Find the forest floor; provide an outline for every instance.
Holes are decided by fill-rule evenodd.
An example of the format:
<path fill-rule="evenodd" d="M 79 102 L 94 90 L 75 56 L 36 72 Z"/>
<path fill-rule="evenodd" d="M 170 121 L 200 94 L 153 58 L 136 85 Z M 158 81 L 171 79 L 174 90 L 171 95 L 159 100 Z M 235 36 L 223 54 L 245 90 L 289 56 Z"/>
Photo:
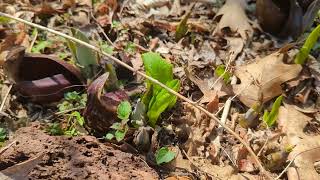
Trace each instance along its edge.
<path fill-rule="evenodd" d="M 0 179 L 158 179 L 177 180 L 200 179 L 268 179 L 311 180 L 320 178 L 320 42 L 316 40 L 305 63 L 297 62 L 299 51 L 309 34 L 320 22 L 320 2 L 292 0 L 290 7 L 281 3 L 270 5 L 274 1 L 246 0 L 204 0 L 200 1 L 186 0 L 93 0 L 25 0 L 19 1 L 5 0 L 0 3 L 0 12 L 8 14 L 45 27 L 41 29 L 0 15 L 0 63 L 1 67 L 0 79 L 1 97 L 0 115 Z M 50 28 L 96 46 L 98 53 L 86 46 L 77 44 L 60 35 L 50 32 Z M 159 82 L 181 94 L 178 98 L 167 91 Z M 153 83 L 149 76 L 159 81 Z M 270 7 L 277 6 L 278 11 Z"/>

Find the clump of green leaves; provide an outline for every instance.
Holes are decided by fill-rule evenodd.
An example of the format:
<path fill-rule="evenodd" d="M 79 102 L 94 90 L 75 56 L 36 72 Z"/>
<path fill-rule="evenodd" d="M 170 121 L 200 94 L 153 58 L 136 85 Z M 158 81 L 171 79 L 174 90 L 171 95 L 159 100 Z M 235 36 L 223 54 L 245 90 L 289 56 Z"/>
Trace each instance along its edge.
<path fill-rule="evenodd" d="M 113 124 L 110 128 L 112 129 L 112 131 L 106 134 L 105 138 L 109 140 L 113 139 L 114 138 L 119 142 L 124 139 L 125 136 L 129 128 L 128 124 L 130 113 L 131 115 L 132 109 L 131 104 L 127 101 L 122 101 L 118 106 L 117 111 L 117 115 L 121 122 L 117 122 Z"/>
<path fill-rule="evenodd" d="M 78 131 L 77 126 L 83 127 L 85 122 L 84 118 L 82 116 L 78 111 L 75 111 L 70 114 L 69 115 L 68 121 L 67 123 L 67 127 L 65 131 L 64 132 L 65 135 L 72 136 L 76 136 L 80 134 L 79 129 Z"/>
<path fill-rule="evenodd" d="M 81 94 L 75 91 L 71 92 L 68 92 L 64 94 L 64 101 L 63 99 L 62 103 L 58 104 L 58 108 L 60 112 L 66 111 L 75 108 L 81 108 L 86 106 L 87 98 L 87 94 Z"/>
<path fill-rule="evenodd" d="M 59 135 L 76 136 L 80 134 L 79 128 L 83 128 L 83 127 L 85 123 L 84 117 L 78 111 L 74 111 L 71 113 L 66 115 L 68 119 L 67 122 L 65 129 L 64 127 L 63 129 L 59 123 L 54 123 L 49 126 L 46 130 L 50 135 L 59 136 Z"/>
<path fill-rule="evenodd" d="M 280 106 L 282 102 L 283 96 L 279 96 L 275 101 L 272 106 L 272 108 L 270 112 L 266 110 L 265 111 L 263 117 L 263 121 L 270 127 L 276 122 L 278 115 Z"/>
<path fill-rule="evenodd" d="M 177 97 L 169 93 L 169 92 L 158 85 L 151 82 L 151 81 L 147 80 L 147 90 L 143 97 L 142 101 L 146 105 L 147 109 L 147 115 L 149 120 L 149 124 L 154 127 L 159 117 L 166 109 L 171 108 L 176 104 Z M 180 87 L 180 81 L 176 79 L 173 79 L 173 66 L 160 56 L 158 53 L 149 52 L 142 55 L 142 57 L 146 73 L 148 75 L 152 77 L 162 83 L 166 85 L 173 90 L 178 91 Z"/>
<path fill-rule="evenodd" d="M 57 105 L 59 112 L 64 113 L 67 111 L 71 110 L 71 113 L 64 115 L 67 119 L 67 124 L 66 128 L 61 128 L 60 124 L 58 123 L 53 123 L 48 129 L 47 127 L 47 132 L 52 135 L 62 135 L 75 136 L 79 134 L 79 130 L 78 129 L 83 127 L 85 122 L 84 117 L 83 119 L 82 115 L 77 111 L 73 109 L 80 109 L 85 108 L 87 100 L 87 94 L 81 94 L 75 91 L 71 92 L 68 92 L 64 94 L 64 98 L 62 102 L 61 103 Z"/>
<path fill-rule="evenodd" d="M 155 155 L 156 159 L 156 163 L 159 165 L 165 163 L 167 163 L 171 161 L 175 158 L 176 154 L 167 147 L 161 147 L 156 153 Z"/>
<path fill-rule="evenodd" d="M 309 35 L 306 40 L 304 44 L 295 58 L 295 63 L 298 64 L 304 64 L 306 59 L 307 59 L 309 55 L 311 50 L 315 45 L 320 35 L 320 25 L 318 25 Z"/>
<path fill-rule="evenodd" d="M 56 123 L 51 124 L 46 130 L 46 132 L 53 136 L 65 135 L 64 134 L 64 130 L 62 129 L 60 124 L 55 122 Z"/>
<path fill-rule="evenodd" d="M 226 68 L 225 65 L 219 65 L 215 70 L 215 74 L 218 76 L 223 78 L 225 82 L 225 83 L 229 83 L 232 75 L 227 71 L 226 72 Z"/>
<path fill-rule="evenodd" d="M 31 50 L 32 53 L 43 53 L 45 49 L 51 46 L 52 46 L 53 42 L 44 37 L 40 38 L 39 38 L 32 47 Z M 38 36 L 38 30 L 35 28 L 34 28 L 32 33 L 32 37 L 34 37 Z"/>
<path fill-rule="evenodd" d="M 128 42 L 125 48 L 124 47 L 125 52 L 130 53 L 128 54 L 132 54 L 136 52 L 136 45 L 132 42 Z"/>

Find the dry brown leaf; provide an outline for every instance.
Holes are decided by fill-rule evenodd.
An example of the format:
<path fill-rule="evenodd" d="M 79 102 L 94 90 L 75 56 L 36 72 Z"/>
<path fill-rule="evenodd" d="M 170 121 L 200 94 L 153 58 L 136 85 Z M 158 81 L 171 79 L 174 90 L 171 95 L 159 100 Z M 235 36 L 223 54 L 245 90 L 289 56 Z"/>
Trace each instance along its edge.
<path fill-rule="evenodd" d="M 280 106 L 278 120 L 279 125 L 282 129 L 282 130 L 287 136 L 288 141 L 289 145 L 295 145 L 295 147 L 289 155 L 288 159 L 290 160 L 294 159 L 294 167 L 290 167 L 288 170 L 288 180 L 313 180 L 320 179 L 320 175 L 315 171 L 314 167 L 314 163 L 320 160 L 320 135 L 310 136 L 304 133 L 305 128 L 308 123 L 311 119 L 310 117 L 302 113 L 297 110 L 291 105 Z M 293 158 L 298 155 L 295 159 Z"/>
<path fill-rule="evenodd" d="M 259 58 L 254 62 L 250 64 L 238 67 L 236 69 L 234 73 L 241 81 L 241 84 L 234 85 L 233 89 L 236 94 L 239 94 L 239 98 L 246 106 L 251 107 L 255 104 L 259 103 L 260 97 L 263 102 L 265 102 L 281 94 L 282 93 L 281 84 L 285 82 L 298 76 L 302 69 L 302 65 L 292 64 L 286 64 L 283 62 L 284 54 L 276 52 L 263 58 Z"/>
<path fill-rule="evenodd" d="M 230 56 L 229 62 L 230 60 L 231 62 L 235 60 L 239 54 L 240 53 L 241 53 L 244 47 L 245 42 L 244 41 L 242 38 L 232 37 L 228 37 L 224 38 L 228 41 L 228 49 Z"/>
<path fill-rule="evenodd" d="M 27 175 L 31 172 L 33 168 L 39 164 L 44 156 L 44 154 L 40 154 L 40 155 L 36 157 L 10 167 L 4 170 L 0 171 L 0 179 L 5 180 L 18 180 L 16 179 L 23 180 L 28 180 Z"/>
<path fill-rule="evenodd" d="M 187 70 L 185 70 L 185 72 L 187 76 L 193 83 L 197 85 L 203 94 L 203 96 L 201 100 L 200 99 L 200 103 L 207 103 L 212 101 L 217 97 L 215 96 L 221 97 L 226 95 L 230 93 L 228 89 L 224 84 L 223 80 L 222 79 L 216 80 L 218 79 L 214 77 L 203 79 L 203 80 L 197 77 L 192 74 Z"/>
<path fill-rule="evenodd" d="M 245 1 L 243 0 L 227 0 L 223 7 L 220 9 L 215 18 L 221 17 L 220 21 L 215 30 L 214 34 L 217 33 L 221 32 L 222 29 L 226 28 L 230 28 L 232 32 L 238 32 L 240 35 L 244 40 L 249 39 L 252 37 L 253 33 L 253 29 L 249 23 L 249 20 L 246 15 L 244 9 L 246 5 Z"/>

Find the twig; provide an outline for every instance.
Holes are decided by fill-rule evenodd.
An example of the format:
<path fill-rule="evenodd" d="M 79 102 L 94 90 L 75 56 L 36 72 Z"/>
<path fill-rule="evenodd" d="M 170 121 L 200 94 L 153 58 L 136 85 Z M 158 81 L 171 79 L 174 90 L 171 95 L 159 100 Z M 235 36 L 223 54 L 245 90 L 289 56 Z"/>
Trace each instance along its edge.
<path fill-rule="evenodd" d="M 182 149 L 181 152 L 183 152 L 183 153 L 192 165 L 194 166 L 199 170 L 203 172 L 216 178 L 220 179 L 222 179 L 218 177 L 218 176 L 206 171 L 207 170 L 202 169 L 189 157 L 185 151 L 185 150 Z"/>
<path fill-rule="evenodd" d="M 223 124 L 226 124 L 227 116 L 228 116 L 231 105 L 232 100 L 233 99 L 229 98 L 228 99 L 224 105 L 223 114 L 222 112 L 221 121 Z M 217 148 L 217 152 L 219 152 L 221 146 L 220 143 L 221 136 L 223 132 L 223 126 L 220 124 L 217 130 L 217 136 L 213 141 L 215 145 L 216 143 Z M 232 78 L 232 80 L 231 84 L 236 84 L 237 79 L 236 78 L 234 75 Z"/>
<path fill-rule="evenodd" d="M 85 107 L 75 107 L 77 108 L 72 108 L 67 110 L 54 113 L 54 115 L 61 115 L 65 114 L 69 112 L 81 110 L 85 109 Z"/>
<path fill-rule="evenodd" d="M 6 94 L 5 95 L 4 99 L 2 101 L 0 108 L 0 112 L 2 112 L 6 101 L 8 97 L 13 86 L 13 84 L 10 84 L 9 88 L 8 89 Z"/>
<path fill-rule="evenodd" d="M 36 29 L 34 36 L 30 45 L 28 49 L 27 50 L 28 53 L 31 53 L 33 47 L 36 40 L 38 36 L 38 30 Z"/>
<path fill-rule="evenodd" d="M 285 168 L 275 179 L 276 180 L 280 179 L 282 175 L 286 172 L 291 165 L 298 156 L 304 153 L 306 153 L 313 150 L 318 149 L 320 149 L 320 147 L 316 147 L 311 149 L 310 149 L 299 153 L 294 156 L 294 157 Z"/>
<path fill-rule="evenodd" d="M 147 79 L 163 88 L 173 95 L 174 95 L 186 102 L 190 104 L 204 113 L 218 123 L 237 139 L 245 146 L 256 162 L 261 172 L 271 179 L 267 172 L 262 165 L 259 159 L 251 148 L 240 136 L 227 126 L 220 121 L 216 116 L 205 109 L 191 100 L 178 93 L 157 80 L 151 77 L 140 71 L 137 71 L 132 67 L 118 59 L 104 52 L 99 48 L 75 38 L 65 34 L 46 27 L 27 21 L 2 12 L 0 12 L 0 15 L 9 18 L 23 23 L 28 25 L 42 30 L 47 31 L 65 38 L 73 41 L 76 43 L 80 44 L 97 52 L 111 59 L 115 62 L 133 72 L 135 72 L 139 75 Z"/>
<path fill-rule="evenodd" d="M 103 35 L 109 43 L 111 46 L 115 47 L 114 43 L 113 43 L 104 31 L 104 30 L 99 23 L 98 20 L 97 20 L 91 10 L 91 16 L 92 18 L 95 22 L 96 23 L 99 30 Z"/>

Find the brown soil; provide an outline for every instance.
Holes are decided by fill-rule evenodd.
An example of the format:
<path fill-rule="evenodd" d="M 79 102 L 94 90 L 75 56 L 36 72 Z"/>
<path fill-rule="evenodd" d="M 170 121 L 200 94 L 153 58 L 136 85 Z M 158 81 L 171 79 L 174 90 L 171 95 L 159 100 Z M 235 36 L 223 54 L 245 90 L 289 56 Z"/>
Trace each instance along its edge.
<path fill-rule="evenodd" d="M 45 154 L 42 160 L 28 175 L 30 179 L 67 179 L 69 180 L 90 179 L 158 179 L 158 174 L 152 169 L 140 158 L 134 155 L 117 150 L 98 141 L 95 137 L 89 136 L 73 137 L 73 138 L 61 136 L 49 136 L 42 131 L 39 124 L 33 124 L 32 126 L 19 129 L 14 139 L 18 142 L 11 147 L 0 156 L 0 171 L 16 164 L 38 156 L 42 153 Z"/>

